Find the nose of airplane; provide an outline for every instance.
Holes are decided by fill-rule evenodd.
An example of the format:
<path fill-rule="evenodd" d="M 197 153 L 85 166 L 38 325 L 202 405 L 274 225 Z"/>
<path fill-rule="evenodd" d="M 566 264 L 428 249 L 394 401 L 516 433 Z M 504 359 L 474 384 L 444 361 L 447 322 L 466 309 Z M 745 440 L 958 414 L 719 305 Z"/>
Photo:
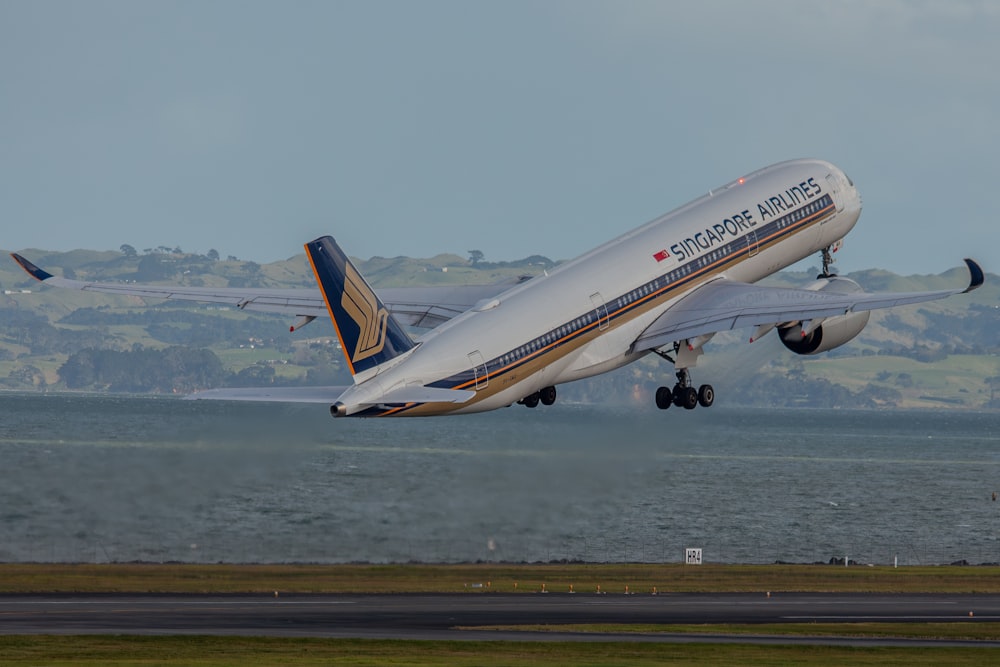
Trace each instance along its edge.
<path fill-rule="evenodd" d="M 851 190 L 853 202 L 854 207 L 859 211 L 861 210 L 863 204 L 861 195 L 857 188 L 852 185 Z"/>
<path fill-rule="evenodd" d="M 862 198 L 853 181 L 845 172 L 841 171 L 840 174 L 844 187 L 845 203 L 845 207 L 860 211 L 862 207 Z"/>

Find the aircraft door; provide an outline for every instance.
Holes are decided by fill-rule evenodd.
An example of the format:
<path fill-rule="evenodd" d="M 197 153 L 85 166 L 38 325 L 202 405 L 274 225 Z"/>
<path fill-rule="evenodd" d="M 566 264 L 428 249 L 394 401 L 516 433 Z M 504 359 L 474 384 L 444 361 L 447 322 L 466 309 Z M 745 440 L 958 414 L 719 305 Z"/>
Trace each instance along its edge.
<path fill-rule="evenodd" d="M 755 230 L 750 230 L 746 236 L 748 247 L 748 256 L 752 257 L 758 254 L 759 250 L 758 241 L 757 235 Z"/>
<path fill-rule="evenodd" d="M 590 296 L 590 298 L 595 309 L 595 315 L 596 315 L 600 330 L 604 330 L 608 328 L 609 324 L 609 316 L 605 302 L 600 292 L 596 292 Z"/>
<path fill-rule="evenodd" d="M 488 370 L 483 356 L 479 350 L 475 350 L 467 355 L 472 366 L 475 382 L 475 390 L 485 389 L 488 385 Z"/>

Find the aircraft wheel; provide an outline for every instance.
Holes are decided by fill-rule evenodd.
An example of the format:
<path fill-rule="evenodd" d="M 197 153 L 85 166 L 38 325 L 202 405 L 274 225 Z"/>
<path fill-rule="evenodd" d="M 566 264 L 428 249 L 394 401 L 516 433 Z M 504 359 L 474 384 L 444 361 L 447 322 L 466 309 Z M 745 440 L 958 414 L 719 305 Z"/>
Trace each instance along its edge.
<path fill-rule="evenodd" d="M 539 391 L 539 396 L 540 400 L 543 405 L 548 406 L 552 405 L 556 400 L 557 393 L 555 386 L 548 386 Z"/>
<path fill-rule="evenodd" d="M 683 408 L 691 410 L 698 406 L 698 391 L 692 387 L 687 387 L 682 390 Z"/>
<path fill-rule="evenodd" d="M 679 407 L 683 407 L 685 403 L 685 392 L 686 388 L 679 384 L 674 386 L 672 393 L 672 401 L 675 406 Z"/>
<path fill-rule="evenodd" d="M 523 403 L 526 407 L 531 408 L 535 408 L 539 403 L 540 398 L 538 393 L 534 393 L 522 399 Z"/>
<path fill-rule="evenodd" d="M 710 385 L 706 384 L 701 386 L 698 391 L 698 402 L 703 407 L 711 407 L 714 402 L 714 388 Z"/>
<path fill-rule="evenodd" d="M 668 409 L 671 405 L 673 401 L 673 396 L 671 390 L 666 387 L 661 386 L 656 390 L 655 401 L 657 408 L 664 410 Z"/>

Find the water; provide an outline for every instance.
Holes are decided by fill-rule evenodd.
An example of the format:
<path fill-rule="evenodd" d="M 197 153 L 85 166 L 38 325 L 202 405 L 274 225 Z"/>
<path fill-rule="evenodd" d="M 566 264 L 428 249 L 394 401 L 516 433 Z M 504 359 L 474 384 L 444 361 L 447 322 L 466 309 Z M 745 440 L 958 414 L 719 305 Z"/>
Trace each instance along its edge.
<path fill-rule="evenodd" d="M 1000 561 L 1000 504 L 990 494 L 1000 490 L 1000 414 L 945 411 L 867 412 L 824 410 L 708 410 L 659 412 L 646 405 L 630 410 L 564 405 L 529 410 L 519 406 L 483 415 L 415 420 L 332 420 L 322 407 L 191 402 L 168 399 L 2 394 L 0 407 L 0 561 L 368 562 L 539 561 L 554 560 L 680 562 L 686 547 L 701 547 L 707 562 L 813 562 L 848 557 L 859 562 L 913 564 Z"/>

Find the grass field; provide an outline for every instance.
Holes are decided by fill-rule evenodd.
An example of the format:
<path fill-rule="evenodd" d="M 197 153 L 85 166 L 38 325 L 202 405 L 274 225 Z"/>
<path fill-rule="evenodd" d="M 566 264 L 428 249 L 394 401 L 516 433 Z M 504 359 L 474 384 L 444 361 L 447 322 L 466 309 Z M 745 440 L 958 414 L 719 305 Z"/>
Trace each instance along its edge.
<path fill-rule="evenodd" d="M 980 407 L 990 399 L 990 393 L 986 378 L 1000 374 L 1000 362 L 996 358 L 982 355 L 950 355 L 943 359 L 930 363 L 895 356 L 818 358 L 805 360 L 804 366 L 811 377 L 823 378 L 856 392 L 871 385 L 891 388 L 900 392 L 899 407 L 960 407 L 973 408 Z M 890 374 L 885 380 L 879 380 L 885 374 Z M 904 381 L 900 380 L 901 375 L 909 378 Z"/>
<path fill-rule="evenodd" d="M 739 635 L 805 637 L 903 638 L 909 639 L 996 640 L 1000 635 L 1000 622 L 981 622 L 970 620 L 969 622 L 911 623 L 817 623 L 736 625 L 732 624 L 702 625 L 652 624 L 634 625 L 612 624 L 577 624 L 534 626 L 527 625 L 476 627 L 477 630 L 548 632 L 611 633 L 709 635 Z"/>
<path fill-rule="evenodd" d="M 990 665 L 996 654 L 992 649 L 961 648 L 857 648 L 821 646 L 767 646 L 736 644 L 648 644 L 622 643 L 408 641 L 293 639 L 230 637 L 96 637 L 86 636 L 0 637 L 0 660 L 4 664 L 62 666 L 110 665 L 115 667 L 186 665 L 199 667 L 277 665 L 409 665 L 502 665 L 525 666 L 579 665 L 584 667 L 610 665 L 812 665 L 816 666 L 869 665 Z"/>
<path fill-rule="evenodd" d="M 327 565 L 83 564 L 0 564 L 0 593 L 51 592 L 167 592 L 190 593 L 279 592 L 353 593 L 444 592 L 537 592 L 544 586 L 551 592 L 589 592 L 624 593 L 626 585 L 631 593 L 668 592 L 891 592 L 1000 593 L 1000 566 L 975 566 L 847 567 L 823 565 L 774 565 L 582 564 Z"/>
<path fill-rule="evenodd" d="M 711 636 L 692 644 L 638 644 L 618 642 L 548 642 L 421 641 L 251 637 L 137 636 L 0 636 L 0 665 L 205 665 L 519 665 L 749 665 L 884 665 L 990 664 L 995 648 L 920 648 L 807 646 L 791 645 L 794 636 L 945 638 L 979 640 L 1000 638 L 1000 623 L 972 621 L 947 624 L 799 624 L 756 626 L 634 626 L 618 625 L 515 628 L 529 631 L 622 632 L 702 634 L 764 634 L 789 637 L 789 645 L 717 644 Z M 357 565 L 1 564 L 0 593 L 55 592 L 264 592 L 457 592 L 488 595 L 490 591 L 532 593 L 544 589 L 555 593 L 601 591 L 611 594 L 660 592 L 788 592 L 792 591 L 873 592 L 1000 592 L 1000 567 L 848 567 L 805 565 L 734 566 L 730 565 L 566 564 Z"/>

